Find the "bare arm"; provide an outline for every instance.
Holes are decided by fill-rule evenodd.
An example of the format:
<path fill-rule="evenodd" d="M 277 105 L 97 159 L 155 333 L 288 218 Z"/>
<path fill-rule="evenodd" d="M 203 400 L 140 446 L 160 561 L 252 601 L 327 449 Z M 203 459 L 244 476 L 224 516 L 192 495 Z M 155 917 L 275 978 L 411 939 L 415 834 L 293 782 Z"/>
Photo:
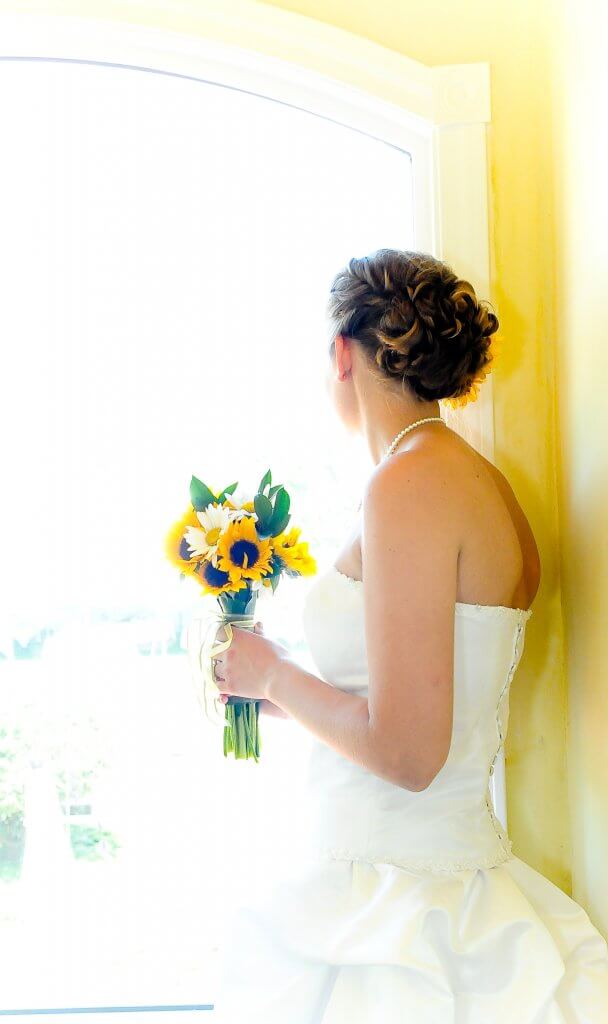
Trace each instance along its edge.
<path fill-rule="evenodd" d="M 263 699 L 259 702 L 260 706 L 260 712 L 273 717 L 277 717 L 286 719 L 290 719 L 292 715 L 290 715 L 280 707 L 267 699 Z"/>
<path fill-rule="evenodd" d="M 387 463 L 373 475 L 364 495 L 362 549 L 366 642 L 369 666 L 368 696 L 364 697 L 340 690 L 289 660 L 281 661 L 267 683 L 266 696 L 336 752 L 382 778 L 415 793 L 428 787 L 446 761 L 452 741 L 454 626 L 459 535 L 451 510 L 451 481 L 427 458 L 408 453 L 397 462 Z"/>
<path fill-rule="evenodd" d="M 367 698 L 343 691 L 302 668 L 295 662 L 286 659 L 269 682 L 267 690 L 270 700 L 278 705 L 322 741 L 338 753 L 382 778 L 408 789 L 418 788 L 405 782 L 400 762 L 395 768 L 395 760 L 390 750 L 370 727 Z"/>
<path fill-rule="evenodd" d="M 409 452 L 379 466 L 368 483 L 364 497 L 362 541 L 366 646 L 369 665 L 368 705 L 371 731 L 393 755 L 396 770 L 405 779 L 417 781 L 422 788 L 429 786 L 447 759 L 451 742 L 453 716 L 454 622 L 457 581 L 457 564 L 460 540 L 459 526 L 452 512 L 454 483 L 447 469 L 421 453 Z"/>

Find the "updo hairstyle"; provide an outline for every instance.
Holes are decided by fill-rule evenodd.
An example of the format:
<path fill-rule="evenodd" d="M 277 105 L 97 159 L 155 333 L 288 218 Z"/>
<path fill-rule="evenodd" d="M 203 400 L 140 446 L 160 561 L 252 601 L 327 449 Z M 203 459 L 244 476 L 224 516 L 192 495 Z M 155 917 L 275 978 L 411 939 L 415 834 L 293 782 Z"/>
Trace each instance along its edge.
<path fill-rule="evenodd" d="M 338 334 L 357 340 L 386 378 L 407 384 L 420 401 L 447 400 L 450 405 L 464 404 L 477 396 L 477 385 L 488 373 L 493 354 L 490 350 L 490 338 L 498 329 L 498 319 L 485 302 L 478 300 L 472 285 L 455 274 L 449 265 L 423 252 L 379 249 L 368 256 L 350 259 L 346 267 L 339 271 L 332 282 L 327 307 L 333 345 Z"/>

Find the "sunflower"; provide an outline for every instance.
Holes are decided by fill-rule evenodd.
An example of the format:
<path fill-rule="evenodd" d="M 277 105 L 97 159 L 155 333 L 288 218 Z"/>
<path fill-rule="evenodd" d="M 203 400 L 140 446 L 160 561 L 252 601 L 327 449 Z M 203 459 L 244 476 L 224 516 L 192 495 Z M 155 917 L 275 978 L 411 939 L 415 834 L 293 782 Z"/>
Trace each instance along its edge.
<path fill-rule="evenodd" d="M 302 576 L 310 576 L 316 574 L 317 568 L 315 559 L 308 552 L 308 542 L 300 542 L 298 539 L 301 533 L 300 527 L 293 526 L 288 533 L 282 533 L 273 538 L 273 546 L 275 555 L 291 573 L 296 573 Z"/>
<path fill-rule="evenodd" d="M 193 506 L 189 506 L 187 512 L 177 521 L 173 525 L 168 532 L 165 539 L 165 552 L 169 560 L 183 575 L 194 575 L 199 560 L 193 555 L 186 541 L 185 534 L 188 529 L 195 528 L 200 524 Z"/>
<path fill-rule="evenodd" d="M 204 593 L 217 596 L 218 594 L 226 592 L 236 592 L 247 588 L 247 583 L 243 578 L 235 581 L 231 579 L 230 574 L 210 560 L 201 560 L 199 570 L 195 573 L 195 578 L 200 582 L 204 589 Z"/>
<path fill-rule="evenodd" d="M 208 505 L 203 513 L 198 513 L 191 507 L 170 529 L 165 540 L 165 552 L 170 561 L 182 574 L 190 577 L 201 585 L 204 593 L 215 595 L 226 591 L 235 592 L 247 586 L 246 581 L 234 580 L 217 562 L 217 545 L 208 544 L 209 557 L 205 557 L 193 550 L 187 539 L 188 531 L 203 532 L 200 528 L 202 522 L 201 517 L 213 507 Z"/>
<path fill-rule="evenodd" d="M 258 538 L 254 520 L 250 515 L 245 515 L 238 519 L 232 519 L 218 540 L 217 552 L 220 568 L 228 573 L 232 581 L 237 581 L 242 578 L 252 580 L 262 580 L 265 574 L 271 572 L 272 545 L 269 539 Z"/>

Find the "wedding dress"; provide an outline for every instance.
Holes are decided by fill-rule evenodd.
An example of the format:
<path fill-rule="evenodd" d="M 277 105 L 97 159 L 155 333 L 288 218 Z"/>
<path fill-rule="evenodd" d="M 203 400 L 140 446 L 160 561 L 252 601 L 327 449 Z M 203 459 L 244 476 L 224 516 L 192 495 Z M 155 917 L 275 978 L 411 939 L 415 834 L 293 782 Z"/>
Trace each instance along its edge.
<path fill-rule="evenodd" d="M 430 786 L 418 793 L 387 782 L 313 738 L 306 780 L 310 798 L 296 841 L 300 856 L 258 896 L 237 909 L 222 956 L 222 970 L 213 1019 L 221 1024 L 608 1024 L 608 946 L 582 907 L 538 871 L 513 854 L 511 841 L 492 809 L 488 782 L 507 729 L 510 685 L 521 656 L 529 611 L 497 605 L 455 604 L 453 733 L 448 758 Z M 303 627 L 319 676 L 334 686 L 360 695 L 368 692 L 362 583 L 332 567 L 317 576 L 305 597 Z"/>

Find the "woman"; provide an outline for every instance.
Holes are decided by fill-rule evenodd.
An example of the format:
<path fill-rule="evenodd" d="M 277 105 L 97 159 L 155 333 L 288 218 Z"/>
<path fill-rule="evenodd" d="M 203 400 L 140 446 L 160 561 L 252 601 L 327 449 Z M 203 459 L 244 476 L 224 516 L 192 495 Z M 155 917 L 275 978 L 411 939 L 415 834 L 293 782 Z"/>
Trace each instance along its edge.
<path fill-rule="evenodd" d="M 327 388 L 342 423 L 365 438 L 374 462 L 352 536 L 329 570 L 319 575 L 307 594 L 303 622 L 319 676 L 302 669 L 256 625 L 256 633 L 236 629 L 232 646 L 215 660 L 215 675 L 222 693 L 259 698 L 267 712 L 293 718 L 314 735 L 308 777 L 312 806 L 300 839 L 308 838 L 306 858 L 255 902 L 238 909 L 223 955 L 221 990 L 214 1006 L 220 1024 L 405 1024 L 605 1024 L 608 1020 L 608 947 L 581 906 L 512 852 L 510 839 L 493 813 L 488 784 L 507 727 L 509 687 L 522 653 L 526 626 L 540 579 L 539 553 L 529 524 L 506 478 L 441 420 L 440 401 L 458 404 L 476 395 L 476 384 L 488 371 L 497 319 L 447 265 L 426 254 L 382 249 L 364 259 L 352 259 L 333 281 L 328 308 L 332 332 Z"/>

